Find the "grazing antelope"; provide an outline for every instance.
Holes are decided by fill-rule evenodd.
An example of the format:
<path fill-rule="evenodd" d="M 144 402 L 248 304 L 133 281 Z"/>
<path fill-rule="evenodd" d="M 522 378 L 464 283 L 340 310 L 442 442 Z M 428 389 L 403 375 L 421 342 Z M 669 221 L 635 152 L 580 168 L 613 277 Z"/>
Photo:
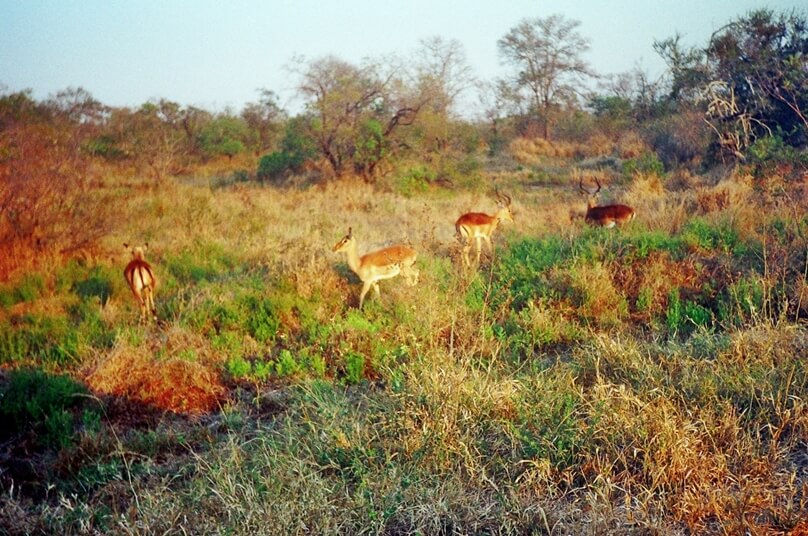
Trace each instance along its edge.
<path fill-rule="evenodd" d="M 357 241 L 352 235 L 352 229 L 349 228 L 348 234 L 332 247 L 334 252 L 346 252 L 348 265 L 364 284 L 360 296 L 359 308 L 362 309 L 364 299 L 371 286 L 379 299 L 380 295 L 378 284 L 380 280 L 392 278 L 400 274 L 404 275 L 410 287 L 418 283 L 419 270 L 414 267 L 417 255 L 416 251 L 404 245 L 396 245 L 368 253 L 360 257 L 357 251 Z"/>
<path fill-rule="evenodd" d="M 595 192 L 590 192 L 583 187 L 583 177 L 581 177 L 579 184 L 580 190 L 588 196 L 587 209 L 585 217 L 585 221 L 591 224 L 608 228 L 614 227 L 617 224 L 622 224 L 631 221 L 635 216 L 635 211 L 630 207 L 625 205 L 619 204 L 600 206 L 595 206 L 594 201 L 598 193 L 601 189 L 601 185 L 596 177 L 595 181 L 598 187 Z"/>
<path fill-rule="evenodd" d="M 495 215 L 474 212 L 463 214 L 455 223 L 456 231 L 461 241 L 465 241 L 463 252 L 464 263 L 468 266 L 470 264 L 468 256 L 472 246 L 472 240 L 476 238 L 476 263 L 479 264 L 481 252 L 481 241 L 485 241 L 491 254 L 493 255 L 493 248 L 491 240 L 492 235 L 501 221 L 514 222 L 511 207 L 511 197 L 505 194 L 501 194 L 497 191 L 498 204 L 500 208 Z"/>
<path fill-rule="evenodd" d="M 144 252 L 148 247 L 148 242 L 142 246 L 136 246 L 131 249 L 132 260 L 129 262 L 124 271 L 125 278 L 140 308 L 141 312 L 140 321 L 142 322 L 147 321 L 147 310 L 150 311 L 152 319 L 156 322 L 157 320 L 156 309 L 154 303 L 154 295 L 157 285 L 157 281 L 151 266 L 144 258 Z M 128 249 L 129 245 L 124 242 L 124 247 Z"/>

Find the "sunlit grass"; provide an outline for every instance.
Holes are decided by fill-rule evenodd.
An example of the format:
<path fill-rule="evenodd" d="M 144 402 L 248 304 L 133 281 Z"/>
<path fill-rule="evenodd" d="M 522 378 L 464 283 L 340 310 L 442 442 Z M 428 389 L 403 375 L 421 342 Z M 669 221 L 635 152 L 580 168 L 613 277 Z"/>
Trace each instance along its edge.
<path fill-rule="evenodd" d="M 803 446 L 808 442 L 805 313 L 806 228 L 791 206 L 761 214 L 750 202 L 743 181 L 676 193 L 656 176 L 615 177 L 612 195 L 639 208 L 637 221 L 618 229 L 594 229 L 569 216 L 586 204 L 567 176 L 525 186 L 529 172 L 482 174 L 479 185 L 449 192 L 431 187 L 414 192 L 350 182 L 311 187 L 278 189 L 243 183 L 221 186 L 204 177 L 167 183 L 163 189 L 121 189 L 123 211 L 98 256 L 45 267 L 0 287 L 0 355 L 4 369 L 42 368 L 35 399 L 48 401 L 50 392 L 72 401 L 30 407 L 30 434 L 47 431 L 50 444 L 32 444 L 37 456 L 58 452 L 60 472 L 36 466 L 39 483 L 17 470 L 8 476 L 22 485 L 0 499 L 0 522 L 42 532 L 351 533 L 698 533 L 789 532 L 806 518 Z M 403 241 L 418 250 L 421 282 L 414 288 L 392 278 L 357 311 L 359 282 L 331 247 L 351 227 L 362 252 Z M 495 234 L 496 253 L 471 270 L 462 268 L 453 222 L 468 210 L 494 212 L 494 186 L 512 195 L 516 221 Z M 123 241 L 149 241 L 148 258 L 157 273 L 158 326 L 138 325 L 138 309 L 121 276 L 126 257 Z M 62 396 L 62 373 L 86 390 Z M 45 489 L 50 494 L 44 502 L 29 499 Z"/>

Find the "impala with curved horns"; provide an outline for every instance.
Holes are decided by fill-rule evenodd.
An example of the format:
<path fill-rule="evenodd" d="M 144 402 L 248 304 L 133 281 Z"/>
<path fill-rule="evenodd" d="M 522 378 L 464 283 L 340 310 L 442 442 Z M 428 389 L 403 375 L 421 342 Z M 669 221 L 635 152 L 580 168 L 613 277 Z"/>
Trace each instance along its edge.
<path fill-rule="evenodd" d="M 156 309 L 154 303 L 154 296 L 157 284 L 157 280 L 151 266 L 144 258 L 144 252 L 148 247 L 148 242 L 142 246 L 134 246 L 131 250 L 132 259 L 127 265 L 124 271 L 124 276 L 141 310 L 140 322 L 148 321 L 147 314 L 147 310 L 151 313 L 151 317 L 156 323 L 157 319 Z M 124 247 L 129 249 L 129 245 L 124 242 Z"/>
<path fill-rule="evenodd" d="M 368 253 L 360 257 L 358 253 L 357 241 L 352 234 L 352 228 L 349 228 L 348 234 L 332 247 L 334 252 L 346 252 L 348 265 L 364 284 L 360 295 L 359 308 L 362 309 L 365 296 L 371 287 L 375 290 L 376 296 L 380 299 L 380 293 L 378 284 L 380 280 L 392 278 L 400 274 L 404 276 L 411 287 L 418 283 L 419 275 L 419 270 L 414 267 L 417 256 L 416 251 L 409 247 L 402 245 L 396 245 Z"/>
<path fill-rule="evenodd" d="M 635 218 L 635 212 L 631 207 L 620 204 L 616 204 L 600 206 L 595 205 L 594 201 L 601 189 L 601 185 L 597 178 L 594 179 L 598 187 L 595 192 L 590 192 L 583 187 L 583 177 L 581 177 L 579 184 L 580 190 L 588 196 L 587 209 L 585 217 L 585 221 L 591 224 L 608 228 L 614 227 L 617 224 L 623 224 L 629 222 Z"/>
<path fill-rule="evenodd" d="M 466 241 L 463 250 L 463 257 L 465 265 L 469 266 L 469 255 L 472 245 L 472 241 L 476 239 L 476 263 L 479 264 L 481 252 L 481 242 L 485 241 L 492 256 L 494 251 L 491 238 L 498 225 L 502 221 L 514 222 L 511 207 L 511 198 L 506 194 L 501 194 L 496 190 L 498 202 L 500 208 L 495 215 L 474 212 L 463 214 L 455 223 L 456 231 L 461 241 Z"/>

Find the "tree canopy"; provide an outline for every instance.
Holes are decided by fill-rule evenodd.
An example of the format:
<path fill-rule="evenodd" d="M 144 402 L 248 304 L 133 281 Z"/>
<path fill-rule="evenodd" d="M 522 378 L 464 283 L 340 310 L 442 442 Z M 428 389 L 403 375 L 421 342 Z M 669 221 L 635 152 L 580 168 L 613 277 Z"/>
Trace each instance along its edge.
<path fill-rule="evenodd" d="M 560 15 L 553 15 L 545 18 L 524 19 L 497 42 L 499 49 L 505 61 L 513 66 L 516 72 L 511 83 L 518 93 L 527 92 L 530 109 L 542 126 L 542 134 L 545 139 L 550 139 L 553 108 L 574 101 L 580 90 L 580 79 L 593 73 L 581 55 L 589 50 L 589 41 L 578 32 L 580 22 L 566 19 Z"/>

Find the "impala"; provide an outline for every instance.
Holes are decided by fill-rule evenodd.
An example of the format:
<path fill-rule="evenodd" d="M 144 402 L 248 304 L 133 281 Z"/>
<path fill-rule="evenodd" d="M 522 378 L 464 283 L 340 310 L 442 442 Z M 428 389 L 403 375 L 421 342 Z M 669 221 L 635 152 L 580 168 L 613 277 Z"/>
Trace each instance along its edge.
<path fill-rule="evenodd" d="M 392 278 L 400 274 L 404 276 L 410 286 L 417 284 L 420 272 L 414 266 L 418 254 L 413 249 L 403 245 L 396 245 L 368 253 L 360 257 L 357 250 L 357 243 L 352 234 L 353 229 L 349 228 L 348 234 L 333 247 L 333 252 L 346 252 L 348 265 L 364 284 L 360 295 L 359 308 L 362 309 L 364 299 L 371 286 L 375 291 L 378 300 L 380 293 L 378 284 L 380 280 Z"/>
<path fill-rule="evenodd" d="M 495 215 L 474 212 L 463 214 L 455 223 L 456 231 L 461 241 L 465 241 L 463 252 L 464 263 L 468 266 L 470 264 L 468 256 L 472 246 L 472 240 L 476 239 L 476 263 L 479 264 L 481 252 L 481 242 L 485 241 L 491 254 L 493 255 L 493 248 L 491 240 L 492 235 L 501 221 L 508 221 L 513 223 L 513 215 L 511 209 L 511 199 L 509 195 L 501 194 L 497 191 L 498 204 L 500 208 Z"/>
<path fill-rule="evenodd" d="M 622 224 L 631 221 L 635 216 L 635 212 L 631 207 L 620 204 L 597 206 L 593 203 L 602 186 L 596 177 L 595 181 L 598 187 L 595 192 L 590 192 L 583 187 L 583 176 L 579 183 L 580 190 L 588 196 L 587 209 L 585 218 L 585 222 L 595 225 L 609 228 L 613 227 L 617 224 Z"/>
<path fill-rule="evenodd" d="M 131 251 L 132 259 L 125 268 L 124 273 L 125 278 L 141 310 L 140 322 L 147 321 L 147 309 L 151 314 L 152 320 L 157 321 L 156 309 L 154 303 L 154 295 L 157 285 L 157 281 L 151 266 L 144 258 L 144 252 L 148 247 L 148 242 L 143 246 L 138 246 L 132 247 Z M 129 245 L 124 242 L 124 247 L 129 249 Z"/>

